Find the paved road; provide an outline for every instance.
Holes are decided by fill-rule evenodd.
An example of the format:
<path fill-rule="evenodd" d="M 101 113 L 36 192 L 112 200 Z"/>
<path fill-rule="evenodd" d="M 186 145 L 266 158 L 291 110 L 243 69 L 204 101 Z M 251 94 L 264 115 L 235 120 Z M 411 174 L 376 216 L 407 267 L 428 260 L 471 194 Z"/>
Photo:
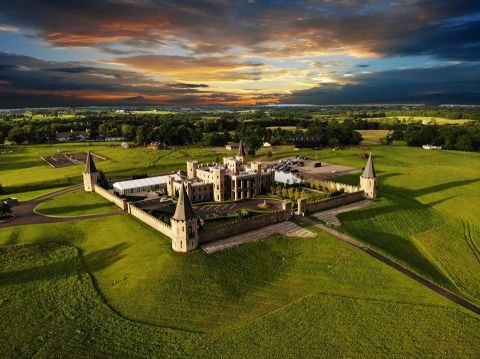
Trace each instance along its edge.
<path fill-rule="evenodd" d="M 437 285 L 424 277 L 401 265 L 393 261 L 387 257 L 343 233 L 337 231 L 324 225 L 305 218 L 304 219 L 310 222 L 320 229 L 348 243 L 365 252 L 371 256 L 379 260 L 400 272 L 415 280 L 446 298 L 454 302 L 475 313 L 480 315 L 480 307 L 470 302 L 448 290 Z"/>
<path fill-rule="evenodd" d="M 0 228 L 17 226 L 35 224 L 53 223 L 60 222 L 68 222 L 96 218 L 112 216 L 125 213 L 121 211 L 99 214 L 95 214 L 82 216 L 62 217 L 51 217 L 38 214 L 34 212 L 34 208 L 42 202 L 65 193 L 71 192 L 82 188 L 82 185 L 78 185 L 42 196 L 30 201 L 22 202 L 12 208 L 12 212 L 15 216 L 15 219 L 0 224 Z"/>

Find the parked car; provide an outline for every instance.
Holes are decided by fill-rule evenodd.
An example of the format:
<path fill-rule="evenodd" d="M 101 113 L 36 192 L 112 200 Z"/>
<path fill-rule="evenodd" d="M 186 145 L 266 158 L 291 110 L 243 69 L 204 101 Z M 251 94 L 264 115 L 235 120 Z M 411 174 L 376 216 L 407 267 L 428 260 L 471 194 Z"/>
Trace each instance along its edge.
<path fill-rule="evenodd" d="M 321 162 L 315 162 L 314 165 L 314 167 L 321 167 L 322 166 Z"/>

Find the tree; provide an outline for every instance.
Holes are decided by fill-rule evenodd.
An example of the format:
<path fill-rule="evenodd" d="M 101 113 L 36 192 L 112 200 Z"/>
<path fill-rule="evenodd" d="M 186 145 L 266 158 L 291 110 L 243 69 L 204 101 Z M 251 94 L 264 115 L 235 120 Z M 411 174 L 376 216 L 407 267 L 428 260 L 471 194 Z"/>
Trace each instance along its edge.
<path fill-rule="evenodd" d="M 384 145 L 389 145 L 393 143 L 393 137 L 389 134 L 388 133 L 386 137 L 381 139 L 381 144 Z"/>
<path fill-rule="evenodd" d="M 10 214 L 11 210 L 9 205 L 5 202 L 4 201 L 0 202 L 0 217 L 4 217 Z"/>
<path fill-rule="evenodd" d="M 149 137 L 147 128 L 144 126 L 139 126 L 136 131 L 136 142 L 137 144 L 146 145 Z"/>
<path fill-rule="evenodd" d="M 328 142 L 328 146 L 332 148 L 338 147 L 339 143 L 340 143 L 338 139 L 336 138 L 330 138 L 330 140 Z"/>
<path fill-rule="evenodd" d="M 4 134 L 1 130 L 0 133 L 0 145 L 3 145 L 5 141 L 6 136 Z"/>
<path fill-rule="evenodd" d="M 24 143 L 27 139 L 25 132 L 23 128 L 17 125 L 12 128 L 8 133 L 7 139 L 17 144 Z"/>
<path fill-rule="evenodd" d="M 458 139 L 456 145 L 457 149 L 461 151 L 473 151 L 474 149 L 473 144 L 472 146 L 472 141 L 468 135 L 461 135 Z"/>

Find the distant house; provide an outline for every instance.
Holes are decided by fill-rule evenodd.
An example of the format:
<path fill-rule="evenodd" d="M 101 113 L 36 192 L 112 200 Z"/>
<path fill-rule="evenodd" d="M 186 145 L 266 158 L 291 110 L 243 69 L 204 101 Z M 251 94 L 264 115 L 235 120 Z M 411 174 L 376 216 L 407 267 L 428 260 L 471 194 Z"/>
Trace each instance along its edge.
<path fill-rule="evenodd" d="M 152 142 L 146 147 L 151 150 L 157 150 L 166 149 L 169 147 L 164 144 L 165 143 L 157 142 Z"/>
<path fill-rule="evenodd" d="M 294 145 L 295 143 L 295 148 L 311 148 L 315 149 L 323 147 L 321 145 L 320 136 L 316 135 L 297 135 L 295 138 Z"/>
<path fill-rule="evenodd" d="M 239 143 L 230 143 L 225 146 L 226 150 L 230 150 L 229 151 L 233 150 L 237 150 L 239 147 Z"/>
<path fill-rule="evenodd" d="M 88 137 L 89 135 L 87 131 L 74 131 L 72 130 L 68 132 L 57 132 L 56 135 L 56 139 L 58 142 L 75 141 L 85 141 Z"/>
<path fill-rule="evenodd" d="M 102 139 L 106 142 L 124 142 L 125 140 L 125 138 L 123 137 L 105 137 Z"/>
<path fill-rule="evenodd" d="M 422 148 L 428 150 L 441 150 L 442 148 L 441 146 L 427 145 L 423 145 Z"/>
<path fill-rule="evenodd" d="M 273 146 L 268 142 L 264 142 L 263 145 L 263 147 L 267 147 L 268 148 Z"/>

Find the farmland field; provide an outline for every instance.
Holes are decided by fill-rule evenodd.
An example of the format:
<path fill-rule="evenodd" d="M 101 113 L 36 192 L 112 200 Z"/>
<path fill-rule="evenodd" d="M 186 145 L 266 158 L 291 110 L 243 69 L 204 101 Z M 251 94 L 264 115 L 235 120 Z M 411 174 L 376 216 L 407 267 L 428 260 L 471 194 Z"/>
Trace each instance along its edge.
<path fill-rule="evenodd" d="M 209 256 L 198 250 L 184 255 L 173 253 L 166 238 L 126 214 L 101 219 L 0 229 L 0 334 L 0 351 L 10 357 L 52 356 L 181 357 L 195 356 L 232 358 L 293 356 L 300 357 L 325 356 L 378 357 L 399 355 L 421 357 L 476 357 L 480 351 L 480 318 L 352 247 L 312 227 L 318 236 L 306 239 L 277 236 Z M 273 159 L 291 155 L 304 155 L 327 162 L 359 167 L 365 165 L 357 153 L 371 151 L 374 156 L 379 182 L 380 196 L 372 206 L 340 215 L 343 230 L 417 272 L 475 302 L 480 303 L 480 220 L 477 215 L 480 211 L 480 154 L 449 151 L 430 151 L 398 145 L 387 146 L 371 145 L 347 150 L 295 151 L 286 146 L 272 148 Z M 128 151 L 99 145 L 94 151 L 110 159 L 100 164 L 107 174 L 124 174 L 147 169 L 152 154 L 162 153 L 138 149 Z M 183 168 L 187 159 L 212 160 L 223 151 L 219 147 L 216 152 L 205 149 L 189 149 L 174 153 L 159 161 L 159 168 Z M 40 169 L 36 166 L 11 166 L 9 174 L 23 172 L 26 185 Z M 29 146 L 31 158 L 48 146 Z M 77 175 L 82 166 L 58 170 Z M 342 181 L 358 183 L 356 174 L 342 177 Z M 58 196 L 57 205 L 73 201 Z M 11 179 L 2 173 L 0 182 Z M 79 203 L 88 201 L 80 194 Z"/>
<path fill-rule="evenodd" d="M 362 144 L 365 145 L 371 145 L 380 144 L 380 140 L 388 135 L 391 131 L 387 130 L 356 130 L 362 135 L 363 139 Z"/>

